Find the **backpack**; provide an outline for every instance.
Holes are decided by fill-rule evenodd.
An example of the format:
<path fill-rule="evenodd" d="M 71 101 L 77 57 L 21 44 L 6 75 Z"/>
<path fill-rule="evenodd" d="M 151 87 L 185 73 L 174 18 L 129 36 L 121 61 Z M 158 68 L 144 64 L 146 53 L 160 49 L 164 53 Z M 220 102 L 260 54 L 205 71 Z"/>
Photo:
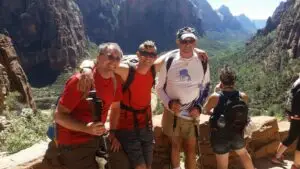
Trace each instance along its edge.
<path fill-rule="evenodd" d="M 55 104 L 52 105 L 51 108 L 53 119 L 53 121 L 48 127 L 46 134 L 50 140 L 54 141 L 57 147 L 58 144 L 57 142 L 58 134 L 57 129 L 57 125 L 54 120 L 54 114 L 58 105 L 60 99 L 62 95 L 63 94 L 60 94 L 57 99 L 55 103 Z M 115 96 L 117 88 L 117 81 L 116 76 L 114 73 L 112 78 L 113 82 L 113 87 L 114 91 L 113 95 Z"/>
<path fill-rule="evenodd" d="M 249 117 L 248 108 L 247 104 L 243 101 L 238 91 L 235 92 L 237 93 L 235 93 L 229 97 L 224 95 L 223 92 L 220 92 L 220 99 L 222 99 L 225 101 L 224 106 L 224 110 L 221 114 L 218 120 L 220 120 L 220 118 L 223 115 L 225 122 L 225 127 L 234 131 L 239 132 L 243 132 L 243 131 L 249 122 Z"/>
<path fill-rule="evenodd" d="M 292 110 L 290 113 L 290 115 L 296 115 L 300 116 L 300 104 L 299 106 L 300 100 L 300 84 L 296 85 L 291 91 L 292 95 L 291 105 L 292 107 L 291 111 Z"/>

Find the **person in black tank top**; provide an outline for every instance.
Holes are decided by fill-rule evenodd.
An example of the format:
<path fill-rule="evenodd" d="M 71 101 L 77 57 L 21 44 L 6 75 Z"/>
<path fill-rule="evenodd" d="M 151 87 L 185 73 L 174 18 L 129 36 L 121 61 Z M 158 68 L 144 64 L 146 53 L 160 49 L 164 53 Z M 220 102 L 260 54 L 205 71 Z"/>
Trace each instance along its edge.
<path fill-rule="evenodd" d="M 300 93 L 300 75 L 299 77 L 294 83 L 291 90 L 290 94 L 291 97 L 288 99 L 286 109 L 286 113 L 290 122 L 290 126 L 288 134 L 288 136 L 280 143 L 274 156 L 271 160 L 274 164 L 278 164 L 281 165 L 285 164 L 283 154 L 292 143 L 297 139 L 298 139 L 295 153 L 294 163 L 291 169 L 299 169 L 300 167 L 300 141 L 299 137 L 300 135 L 299 131 L 300 127 L 300 109 L 299 105 Z"/>
<path fill-rule="evenodd" d="M 239 132 L 231 128 L 227 127 L 226 123 L 225 118 L 223 113 L 229 99 L 234 98 L 240 98 L 243 102 L 248 103 L 248 97 L 246 94 L 235 89 L 235 82 L 236 78 L 235 74 L 233 70 L 226 65 L 220 72 L 220 82 L 215 89 L 219 89 L 218 93 L 215 91 L 208 99 L 203 108 L 204 112 L 211 115 L 210 119 L 211 131 L 211 145 L 216 156 L 218 169 L 228 169 L 228 159 L 230 151 L 235 151 L 240 157 L 245 169 L 254 169 L 251 157 L 245 147 L 245 141 L 243 137 L 243 132 Z"/>

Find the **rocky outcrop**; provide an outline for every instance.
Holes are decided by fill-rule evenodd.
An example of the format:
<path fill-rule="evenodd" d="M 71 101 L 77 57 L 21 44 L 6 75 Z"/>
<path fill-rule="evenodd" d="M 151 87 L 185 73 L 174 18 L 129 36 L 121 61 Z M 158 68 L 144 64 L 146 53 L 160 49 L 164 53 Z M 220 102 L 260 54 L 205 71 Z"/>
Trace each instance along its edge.
<path fill-rule="evenodd" d="M 266 27 L 263 29 L 258 31 L 256 35 L 248 45 L 248 50 L 252 52 L 247 54 L 252 57 L 260 57 L 260 60 L 263 60 L 265 70 L 276 71 L 284 71 L 287 67 L 287 65 L 291 64 L 290 60 L 300 57 L 300 0 L 288 0 L 288 1 L 281 3 L 272 17 L 268 19 Z M 265 39 L 263 44 L 260 45 L 262 39 Z M 257 44 L 260 44 L 258 47 Z"/>
<path fill-rule="evenodd" d="M 218 14 L 221 19 L 223 27 L 228 29 L 235 30 L 241 30 L 243 29 L 241 24 L 240 23 L 232 14 L 227 6 L 222 5 L 217 11 Z"/>
<path fill-rule="evenodd" d="M 31 88 L 29 83 L 28 82 L 26 75 L 21 66 L 19 61 L 19 57 L 17 55 L 10 38 L 6 36 L 0 34 L 0 106 L 3 105 L 3 102 L 6 96 L 12 91 L 18 91 L 21 95 L 22 96 L 21 101 L 25 103 L 27 103 L 27 105 L 33 109 L 37 109 L 35 103 L 33 99 Z"/>
<path fill-rule="evenodd" d="M 266 25 L 263 29 L 258 32 L 258 34 L 266 35 L 276 29 L 277 27 L 280 23 L 283 15 L 293 3 L 294 0 L 289 0 L 286 2 L 281 2 L 279 6 L 277 7 L 272 16 L 267 19 Z"/>
<path fill-rule="evenodd" d="M 224 28 L 223 28 L 221 19 L 208 2 L 207 0 L 189 0 L 189 2 L 191 2 L 195 8 L 197 8 L 196 13 L 197 11 L 197 15 L 202 21 L 203 30 L 206 31 L 216 31 L 220 32 L 224 31 Z"/>
<path fill-rule="evenodd" d="M 0 0 L 0 30 L 10 35 L 14 43 L 24 69 L 27 73 L 33 82 L 43 81 L 45 73 L 50 77 L 67 67 L 75 67 L 78 58 L 84 55 L 84 49 L 86 45 L 86 40 L 82 18 L 80 10 L 77 5 L 73 0 L 17 0 L 13 1 L 7 0 Z"/>
<path fill-rule="evenodd" d="M 286 2 L 288 4 L 292 3 L 291 4 L 287 10 L 283 14 L 281 19 L 280 24 L 277 29 L 277 33 L 275 46 L 281 49 L 287 50 L 290 57 L 295 58 L 299 58 L 300 56 L 300 0 L 288 0 L 290 1 Z"/>
<path fill-rule="evenodd" d="M 95 0 L 75 0 L 79 7 L 83 16 L 84 20 L 85 29 L 89 39 L 90 40 L 97 43 L 111 41 L 115 41 L 116 37 L 116 34 L 120 28 L 118 15 L 119 17 L 120 6 L 121 0 L 107 0 L 103 1 Z"/>
<path fill-rule="evenodd" d="M 123 1 L 120 6 L 119 20 L 120 28 L 117 35 L 118 39 L 123 39 L 120 42 L 121 46 L 130 51 L 136 51 L 138 47 L 138 43 L 140 43 L 147 39 L 155 40 L 160 47 L 160 50 L 169 49 L 175 47 L 175 39 L 176 31 L 180 28 L 186 26 L 190 26 L 195 27 L 200 36 L 203 32 L 202 28 L 201 19 L 197 16 L 196 9 L 191 3 L 186 2 L 186 0 L 154 0 L 150 1 L 140 0 L 130 0 L 126 1 Z M 130 41 L 136 42 L 131 44 Z"/>

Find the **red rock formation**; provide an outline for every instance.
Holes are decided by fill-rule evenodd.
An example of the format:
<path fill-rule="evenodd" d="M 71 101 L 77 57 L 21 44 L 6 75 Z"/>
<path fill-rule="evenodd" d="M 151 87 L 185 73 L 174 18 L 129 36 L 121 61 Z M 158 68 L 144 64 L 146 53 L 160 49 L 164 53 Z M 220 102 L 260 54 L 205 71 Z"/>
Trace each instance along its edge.
<path fill-rule="evenodd" d="M 8 95 L 10 91 L 18 91 L 22 96 L 22 100 L 23 102 L 28 104 L 28 106 L 35 110 L 36 106 L 32 96 L 32 92 L 25 73 L 19 62 L 19 58 L 17 55 L 10 38 L 6 36 L 0 34 L 0 89 L 0 105 L 3 104 L 4 97 Z"/>

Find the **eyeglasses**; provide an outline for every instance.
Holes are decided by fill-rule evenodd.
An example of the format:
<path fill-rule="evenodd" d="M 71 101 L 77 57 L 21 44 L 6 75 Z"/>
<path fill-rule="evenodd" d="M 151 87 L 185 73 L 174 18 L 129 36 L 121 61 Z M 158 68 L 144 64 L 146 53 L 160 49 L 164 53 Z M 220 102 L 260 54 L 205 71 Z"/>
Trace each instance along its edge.
<path fill-rule="evenodd" d="M 180 43 L 183 44 L 191 44 L 195 42 L 197 40 L 193 39 L 189 39 L 191 40 L 180 40 Z"/>
<path fill-rule="evenodd" d="M 119 56 L 115 56 L 117 57 L 113 56 L 115 55 L 109 54 L 107 55 L 106 55 L 108 59 L 108 60 L 113 61 L 119 62 L 121 59 L 121 57 Z"/>
<path fill-rule="evenodd" d="M 140 54 L 145 57 L 156 58 L 157 57 L 157 53 L 153 52 L 141 51 L 139 51 Z"/>

